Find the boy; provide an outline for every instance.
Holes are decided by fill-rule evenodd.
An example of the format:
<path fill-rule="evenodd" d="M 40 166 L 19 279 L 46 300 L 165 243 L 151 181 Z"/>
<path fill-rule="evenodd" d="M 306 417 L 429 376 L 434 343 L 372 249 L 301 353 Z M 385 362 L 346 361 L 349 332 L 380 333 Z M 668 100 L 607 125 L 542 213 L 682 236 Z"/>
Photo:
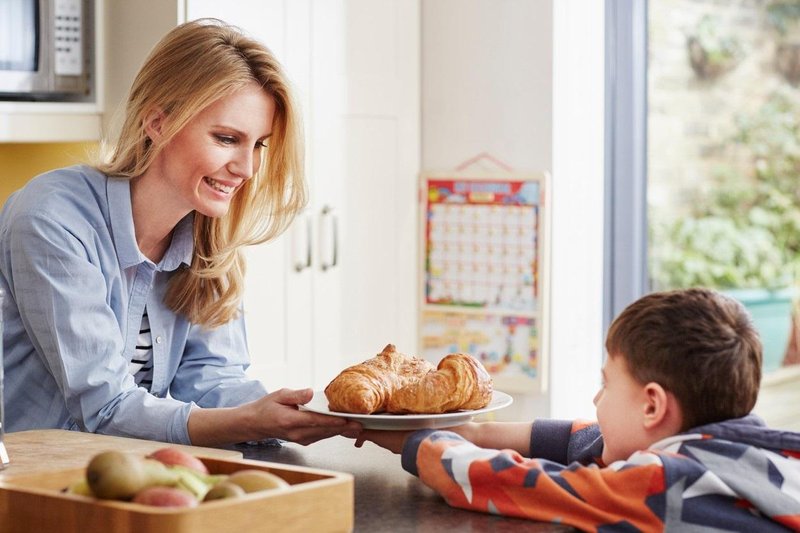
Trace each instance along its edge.
<path fill-rule="evenodd" d="M 472 423 L 449 430 L 422 430 L 414 432 L 364 431 L 355 443 L 359 447 L 366 439 L 402 455 L 403 467 L 441 494 L 453 506 L 499 514 L 567 524 L 588 531 L 699 531 L 726 530 L 773 531 L 800 530 L 800 434 L 768 429 L 757 416 L 749 414 L 756 401 L 761 375 L 762 350 L 760 340 L 741 304 L 712 290 L 693 289 L 650 294 L 631 304 L 613 323 L 607 335 L 602 387 L 594 399 L 598 423 L 538 420 L 534 423 Z"/>

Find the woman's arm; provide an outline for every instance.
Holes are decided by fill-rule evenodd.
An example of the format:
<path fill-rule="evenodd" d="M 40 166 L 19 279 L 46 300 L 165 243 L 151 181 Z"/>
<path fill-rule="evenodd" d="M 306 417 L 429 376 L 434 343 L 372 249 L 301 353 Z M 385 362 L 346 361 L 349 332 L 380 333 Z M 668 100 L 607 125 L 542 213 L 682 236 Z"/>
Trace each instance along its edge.
<path fill-rule="evenodd" d="M 31 353 L 22 365 L 42 365 L 53 379 L 52 383 L 29 385 L 42 388 L 26 414 L 32 425 L 39 423 L 54 409 L 66 406 L 60 424 L 73 422 L 84 431 L 123 435 L 177 442 L 187 442 L 185 422 L 189 407 L 173 399 L 155 398 L 136 386 L 123 353 L 124 343 L 118 318 L 111 306 L 112 293 L 105 273 L 115 268 L 112 243 L 87 220 L 82 219 L 66 205 L 58 212 L 39 207 L 20 212 L 4 226 L 2 268 L 9 287 L 10 297 L 18 310 L 18 318 L 24 326 L 25 338 L 20 338 L 17 350 L 29 349 Z M 27 377 L 26 368 L 18 368 L 14 375 L 23 380 Z M 104 247 L 110 247 L 111 253 L 103 254 Z"/>
<path fill-rule="evenodd" d="M 294 390 L 282 389 L 239 407 L 225 408 L 196 408 L 191 411 L 188 424 L 189 434 L 193 445 L 212 446 L 269 438 L 279 438 L 306 445 L 321 439 L 341 434 L 353 438 L 357 435 L 361 428 L 360 424 L 343 419 L 299 410 L 296 405 L 308 403 L 314 394 L 311 389 Z"/>

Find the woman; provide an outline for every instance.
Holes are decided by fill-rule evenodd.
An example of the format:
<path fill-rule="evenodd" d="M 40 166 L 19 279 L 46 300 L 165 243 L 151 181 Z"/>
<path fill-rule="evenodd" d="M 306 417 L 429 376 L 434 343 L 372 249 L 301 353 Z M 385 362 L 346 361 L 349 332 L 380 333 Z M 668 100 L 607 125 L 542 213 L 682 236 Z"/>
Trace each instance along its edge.
<path fill-rule="evenodd" d="M 180 25 L 158 43 L 137 75 L 130 92 L 122 130 L 106 161 L 96 167 L 80 166 L 47 172 L 13 195 L 0 215 L 0 281 L 4 290 L 5 342 L 6 429 L 63 428 L 198 445 L 217 445 L 277 437 L 305 444 L 337 434 L 355 435 L 360 428 L 353 422 L 298 410 L 297 405 L 311 400 L 312 390 L 280 390 L 269 395 L 260 383 L 244 376 L 248 362 L 241 304 L 245 266 L 241 247 L 270 240 L 282 232 L 305 202 L 300 125 L 283 69 L 266 48 L 219 21 L 207 20 Z"/>

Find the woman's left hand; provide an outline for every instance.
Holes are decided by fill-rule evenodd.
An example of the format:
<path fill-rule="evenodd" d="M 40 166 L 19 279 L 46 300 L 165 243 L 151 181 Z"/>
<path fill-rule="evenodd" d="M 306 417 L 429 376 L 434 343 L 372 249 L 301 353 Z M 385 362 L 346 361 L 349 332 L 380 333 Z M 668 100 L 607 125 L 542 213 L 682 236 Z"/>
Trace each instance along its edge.
<path fill-rule="evenodd" d="M 299 444 L 307 445 L 322 439 L 337 435 L 343 435 L 350 438 L 355 438 L 361 431 L 361 426 L 358 422 L 349 421 L 344 418 L 324 415 L 308 411 L 299 410 L 297 406 L 307 403 L 313 398 L 313 389 L 294 390 L 286 389 L 280 389 L 254 402 L 256 409 L 265 426 L 264 430 L 268 436 L 285 439 Z"/>
<path fill-rule="evenodd" d="M 194 445 L 213 446 L 271 438 L 277 438 L 305 445 L 336 435 L 342 435 L 352 438 L 357 437 L 362 429 L 359 423 L 342 418 L 299 410 L 297 406 L 309 402 L 313 396 L 313 389 L 281 389 L 252 402 L 233 408 L 196 408 L 190 414 L 188 427 L 191 441 Z"/>

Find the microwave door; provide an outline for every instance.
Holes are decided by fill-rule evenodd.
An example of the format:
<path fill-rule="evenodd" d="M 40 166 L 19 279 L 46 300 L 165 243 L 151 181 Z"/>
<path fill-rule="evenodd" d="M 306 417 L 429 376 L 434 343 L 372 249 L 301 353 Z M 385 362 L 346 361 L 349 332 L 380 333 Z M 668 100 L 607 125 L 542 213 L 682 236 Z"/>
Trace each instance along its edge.
<path fill-rule="evenodd" d="M 0 4 L 0 93 L 22 95 L 47 90 L 49 85 L 47 65 L 42 64 L 44 58 L 42 40 L 47 38 L 48 32 L 44 31 L 44 24 L 47 19 L 47 2 L 40 2 L 36 0 L 3 0 Z"/>

